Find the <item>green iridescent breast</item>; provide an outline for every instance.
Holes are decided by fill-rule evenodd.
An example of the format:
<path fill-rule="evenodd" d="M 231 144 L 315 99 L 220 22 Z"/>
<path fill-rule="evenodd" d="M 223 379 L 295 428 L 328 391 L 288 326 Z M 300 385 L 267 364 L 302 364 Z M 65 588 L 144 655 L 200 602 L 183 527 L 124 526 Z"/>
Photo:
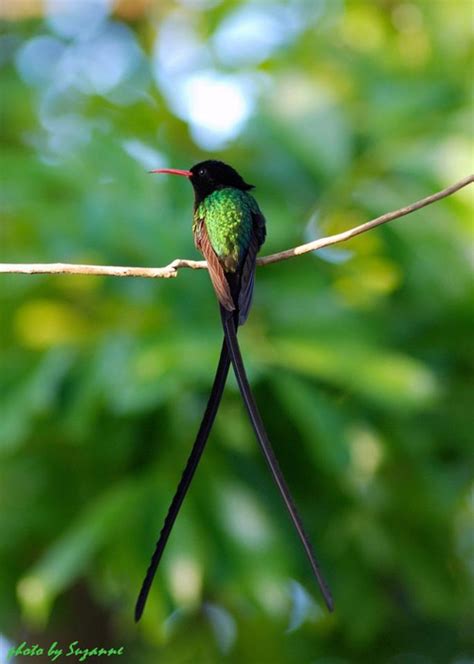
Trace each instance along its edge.
<path fill-rule="evenodd" d="M 195 210 L 193 229 L 195 233 L 198 225 L 202 219 L 205 224 L 212 248 L 223 264 L 227 271 L 235 271 L 239 266 L 246 253 L 252 237 L 253 224 L 252 213 L 259 214 L 258 205 L 254 198 L 246 192 L 233 188 L 224 188 L 215 191 L 204 199 Z"/>

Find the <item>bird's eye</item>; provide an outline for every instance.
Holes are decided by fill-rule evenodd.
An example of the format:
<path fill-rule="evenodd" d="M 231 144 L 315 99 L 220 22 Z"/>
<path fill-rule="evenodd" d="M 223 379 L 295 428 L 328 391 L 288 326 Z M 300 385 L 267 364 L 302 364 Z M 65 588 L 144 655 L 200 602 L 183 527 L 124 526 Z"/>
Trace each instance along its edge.
<path fill-rule="evenodd" d="M 201 176 L 204 176 L 206 172 L 204 168 L 201 168 L 198 173 L 200 177 Z"/>

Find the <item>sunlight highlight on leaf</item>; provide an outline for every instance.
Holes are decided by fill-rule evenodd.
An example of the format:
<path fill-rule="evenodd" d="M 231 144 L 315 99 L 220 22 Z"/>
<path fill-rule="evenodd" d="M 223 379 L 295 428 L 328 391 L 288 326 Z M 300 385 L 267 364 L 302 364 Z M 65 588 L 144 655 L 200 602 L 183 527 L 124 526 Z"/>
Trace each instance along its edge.
<path fill-rule="evenodd" d="M 365 307 L 371 305 L 381 298 L 394 291 L 401 283 L 403 276 L 401 270 L 394 262 L 382 257 L 365 257 L 362 259 L 353 261 L 344 274 L 335 279 L 334 284 L 335 289 L 349 305 L 356 307 Z"/>
<path fill-rule="evenodd" d="M 176 603 L 182 607 L 192 607 L 197 605 L 201 596 L 203 581 L 203 575 L 201 566 L 193 559 L 179 556 L 173 559 L 170 565 L 168 575 L 170 590 Z"/>
<path fill-rule="evenodd" d="M 439 387 L 435 377 L 429 369 L 413 358 L 379 349 L 376 354 L 371 348 L 362 346 L 337 344 L 333 345 L 313 342 L 280 339 L 272 341 L 272 349 L 263 350 L 262 359 L 276 366 L 280 365 L 312 377 L 327 380 L 385 407 L 397 409 L 403 408 L 412 409 L 422 408 L 433 402 L 439 395 Z"/>
<path fill-rule="evenodd" d="M 16 334 L 21 344 L 34 349 L 43 349 L 63 344 L 75 344 L 88 338 L 90 327 L 87 320 L 82 317 L 74 307 L 62 302 L 44 299 L 30 300 L 20 307 L 16 313 L 14 324 Z"/>
<path fill-rule="evenodd" d="M 231 536 L 250 549 L 257 550 L 267 545 L 272 538 L 272 530 L 267 516 L 263 511 L 260 505 L 250 493 L 240 486 L 227 484 L 221 488 L 220 494 L 219 509 L 222 516 L 223 524 Z"/>

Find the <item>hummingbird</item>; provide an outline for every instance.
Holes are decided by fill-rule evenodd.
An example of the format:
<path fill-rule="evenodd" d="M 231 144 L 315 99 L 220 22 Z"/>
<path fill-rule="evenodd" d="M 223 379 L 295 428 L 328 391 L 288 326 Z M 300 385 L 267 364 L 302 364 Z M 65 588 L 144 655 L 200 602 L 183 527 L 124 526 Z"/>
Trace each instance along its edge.
<path fill-rule="evenodd" d="M 189 170 L 166 168 L 150 171 L 187 177 L 194 188 L 194 207 L 192 228 L 195 245 L 206 260 L 211 281 L 219 304 L 221 321 L 224 336 L 219 360 L 209 398 L 196 438 L 163 525 L 135 606 L 135 621 L 140 620 L 157 569 L 170 534 L 203 452 L 218 410 L 231 363 L 250 420 L 266 462 L 298 535 L 329 611 L 333 611 L 333 600 L 281 470 L 267 434 L 247 377 L 237 337 L 237 330 L 247 319 L 252 301 L 254 287 L 257 255 L 266 238 L 266 222 L 257 202 L 250 192 L 254 186 L 246 182 L 234 168 L 218 160 L 206 160 L 195 165 Z"/>

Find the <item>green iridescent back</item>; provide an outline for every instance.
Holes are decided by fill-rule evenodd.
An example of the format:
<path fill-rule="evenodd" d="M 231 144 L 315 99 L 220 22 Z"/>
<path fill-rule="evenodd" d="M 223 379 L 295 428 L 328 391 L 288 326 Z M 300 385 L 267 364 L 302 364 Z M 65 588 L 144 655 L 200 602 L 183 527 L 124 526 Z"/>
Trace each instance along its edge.
<path fill-rule="evenodd" d="M 252 236 L 253 223 L 252 214 L 261 214 L 256 200 L 248 193 L 239 189 L 230 187 L 216 190 L 205 198 L 197 207 L 194 213 L 193 232 L 197 231 L 198 224 L 203 220 L 213 249 L 224 265 L 226 271 L 232 272 L 238 269 L 248 249 Z"/>

